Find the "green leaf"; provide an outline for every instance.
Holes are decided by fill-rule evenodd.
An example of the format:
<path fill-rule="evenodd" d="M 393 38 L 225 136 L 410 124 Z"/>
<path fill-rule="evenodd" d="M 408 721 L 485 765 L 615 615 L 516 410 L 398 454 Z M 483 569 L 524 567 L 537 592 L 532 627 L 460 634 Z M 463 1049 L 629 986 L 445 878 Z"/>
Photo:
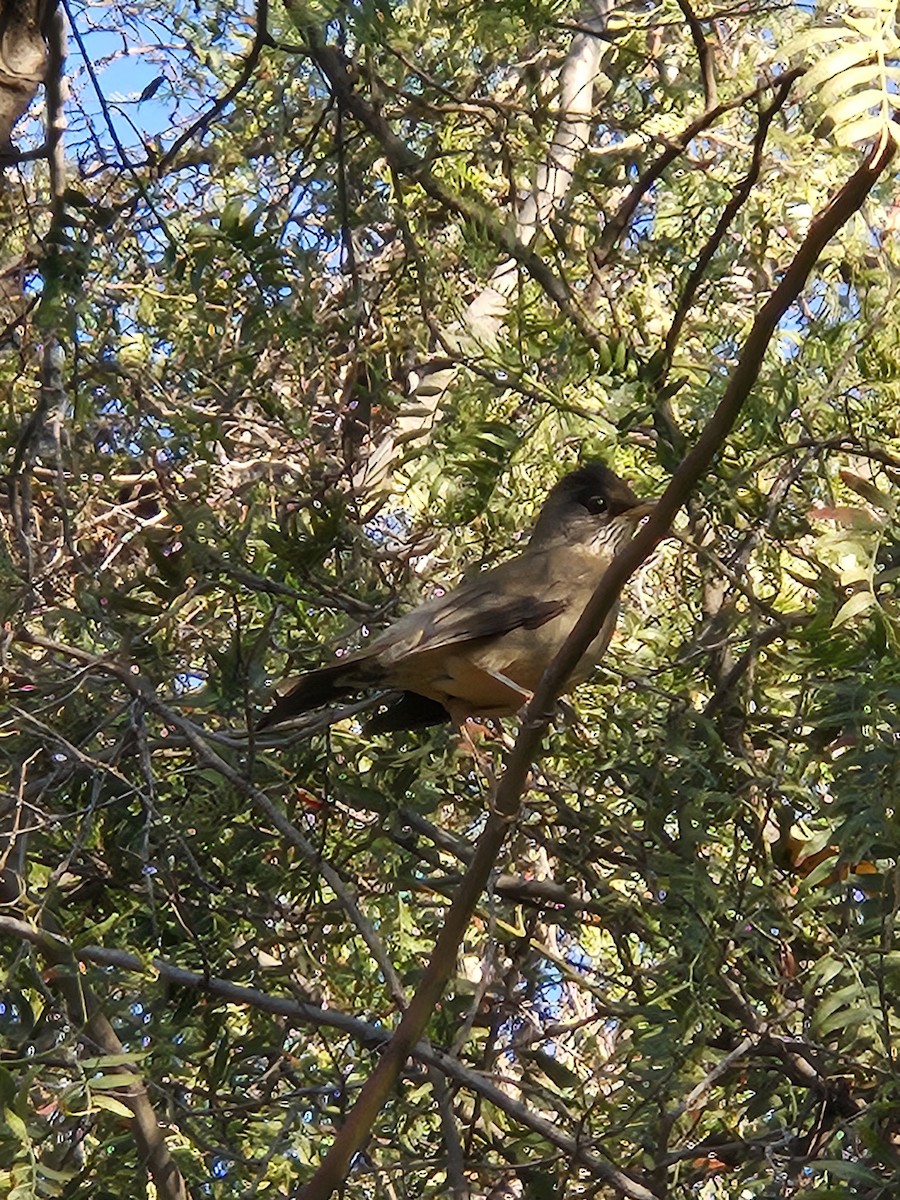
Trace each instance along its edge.
<path fill-rule="evenodd" d="M 123 1103 L 114 1097 L 101 1094 L 92 1095 L 92 1108 L 105 1110 L 118 1116 L 130 1120 L 134 1117 L 133 1111 Z"/>
<path fill-rule="evenodd" d="M 808 96 L 814 93 L 827 81 L 833 80 L 839 83 L 849 70 L 861 63 L 865 63 L 866 79 L 877 79 L 879 74 L 878 64 L 874 61 L 869 62 L 873 57 L 874 51 L 870 44 L 863 42 L 856 42 L 834 51 L 818 62 L 802 77 L 799 86 L 801 93 Z"/>
<path fill-rule="evenodd" d="M 101 1070 L 106 1067 L 123 1065 L 136 1064 L 149 1055 L 149 1050 L 142 1049 L 137 1051 L 127 1053 L 83 1058 L 79 1060 L 82 1069 L 86 1072 Z"/>
<path fill-rule="evenodd" d="M 831 623 L 831 628 L 836 629 L 865 613 L 877 605 L 877 599 L 871 591 L 861 591 L 853 594 L 840 608 Z"/>
<path fill-rule="evenodd" d="M 860 1163 L 842 1159 L 819 1159 L 810 1164 L 815 1174 L 826 1173 L 849 1182 L 882 1188 L 885 1181 L 883 1177 Z"/>
<path fill-rule="evenodd" d="M 896 140 L 898 136 L 894 123 L 884 116 L 880 115 L 864 119 L 851 124 L 847 124 L 835 130 L 835 136 L 839 143 L 846 146 L 868 142 L 876 139 L 883 135 L 889 136 L 892 140 Z"/>
<path fill-rule="evenodd" d="M 3 1123 L 6 1127 L 18 1140 L 23 1145 L 31 1145 L 31 1140 L 26 1123 L 14 1110 L 7 1106 L 3 1108 Z"/>
<path fill-rule="evenodd" d="M 92 1091 L 132 1087 L 141 1080 L 137 1073 L 120 1073 L 107 1075 L 96 1075 L 89 1078 L 87 1082 Z"/>
<path fill-rule="evenodd" d="M 823 1019 L 815 1019 L 813 1025 L 817 1036 L 824 1039 L 834 1031 L 848 1032 L 858 1026 L 866 1024 L 877 1026 L 881 1019 L 878 1011 L 867 1005 L 855 1007 L 849 1011 L 844 1010 L 836 1012 Z"/>
<path fill-rule="evenodd" d="M 835 1012 L 844 1011 L 850 1006 L 859 1006 L 866 1003 L 867 999 L 864 987 L 857 979 L 832 992 L 828 993 L 821 1001 L 817 1007 L 814 1016 L 814 1023 L 818 1024 L 826 1020 Z"/>
<path fill-rule="evenodd" d="M 826 111 L 826 117 L 843 133 L 853 131 L 844 129 L 858 122 L 858 118 L 863 114 L 875 109 L 879 110 L 879 119 L 883 122 L 886 118 L 880 113 L 885 100 L 885 94 L 879 89 L 869 88 L 846 97 L 830 107 Z M 849 140 L 858 140 L 850 136 Z"/>

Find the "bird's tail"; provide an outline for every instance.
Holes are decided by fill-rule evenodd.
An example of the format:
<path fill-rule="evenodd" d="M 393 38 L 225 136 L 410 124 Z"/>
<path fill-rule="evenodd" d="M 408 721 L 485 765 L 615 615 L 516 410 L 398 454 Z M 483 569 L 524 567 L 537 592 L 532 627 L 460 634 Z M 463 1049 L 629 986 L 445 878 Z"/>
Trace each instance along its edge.
<path fill-rule="evenodd" d="M 354 690 L 354 684 L 347 678 L 351 668 L 349 662 L 340 661 L 288 680 L 283 685 L 287 690 L 277 698 L 271 709 L 261 717 L 256 730 L 261 731 L 296 716 L 338 700 Z"/>

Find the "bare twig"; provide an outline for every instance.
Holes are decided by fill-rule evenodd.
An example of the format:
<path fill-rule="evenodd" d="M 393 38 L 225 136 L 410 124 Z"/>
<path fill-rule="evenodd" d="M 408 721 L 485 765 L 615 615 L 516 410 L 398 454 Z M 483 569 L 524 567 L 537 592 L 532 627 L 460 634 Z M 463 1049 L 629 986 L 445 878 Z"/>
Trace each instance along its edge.
<path fill-rule="evenodd" d="M 325 43 L 314 28 L 306 24 L 294 0 L 287 0 L 286 6 L 307 44 L 310 55 L 328 82 L 336 101 L 375 138 L 391 167 L 401 177 L 409 178 L 448 211 L 454 213 L 484 231 L 494 244 L 522 267 L 573 324 L 589 345 L 597 346 L 597 334 L 565 283 L 549 267 L 542 256 L 521 242 L 507 224 L 497 218 L 493 211 L 474 195 L 453 191 L 430 171 L 426 162 L 395 134 L 383 116 L 371 106 L 355 88 L 355 82 L 349 62 L 338 49 Z"/>
<path fill-rule="evenodd" d="M 697 17 L 689 0 L 678 0 L 678 5 L 685 17 L 699 60 L 707 110 L 714 108 L 717 102 L 717 92 L 714 59 L 711 46 L 705 36 L 701 22 Z"/>
<path fill-rule="evenodd" d="M 68 0 L 61 0 L 67 15 L 71 31 L 83 60 L 107 126 L 111 138 L 119 154 L 121 162 L 135 182 L 137 192 L 153 213 L 163 234 L 173 249 L 178 250 L 178 243 L 170 230 L 167 222 L 154 203 L 144 181 L 129 156 L 115 126 L 110 108 L 91 59 L 73 16 Z"/>
<path fill-rule="evenodd" d="M 29 942 L 43 951 L 48 941 L 57 953 L 68 952 L 79 962 L 95 964 L 145 976 L 148 971 L 179 986 L 196 990 L 225 1002 L 284 1017 L 291 1021 L 320 1028 L 331 1028 L 343 1033 L 368 1050 L 378 1050 L 389 1037 L 383 1027 L 352 1017 L 336 1009 L 325 1009 L 290 997 L 278 996 L 213 976 L 179 967 L 164 959 L 154 959 L 152 963 L 126 951 L 91 945 L 76 948 L 16 917 L 0 914 L 0 934 Z M 454 1057 L 423 1042 L 414 1045 L 411 1056 L 428 1067 L 435 1068 L 454 1082 L 482 1097 L 521 1125 L 538 1133 L 548 1142 L 601 1179 L 609 1179 L 609 1163 L 561 1129 L 558 1124 L 538 1115 L 480 1072 L 462 1064 Z"/>
<path fill-rule="evenodd" d="M 668 367 L 688 312 L 709 265 L 732 221 L 748 198 L 758 179 L 762 163 L 762 155 L 767 135 L 774 117 L 787 101 L 793 80 L 783 80 L 775 87 L 775 95 L 771 103 L 761 112 L 754 141 L 750 167 L 726 205 L 713 232 L 699 254 L 686 282 L 666 338 L 665 347 L 665 362 Z"/>

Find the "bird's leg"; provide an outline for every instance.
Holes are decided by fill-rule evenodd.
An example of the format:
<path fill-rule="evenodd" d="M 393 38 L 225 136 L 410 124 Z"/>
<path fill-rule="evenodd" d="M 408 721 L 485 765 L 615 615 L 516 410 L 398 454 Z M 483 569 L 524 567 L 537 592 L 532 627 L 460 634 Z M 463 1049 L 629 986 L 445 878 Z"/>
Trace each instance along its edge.
<path fill-rule="evenodd" d="M 499 742 L 506 751 L 510 751 L 515 745 L 515 739 L 506 731 L 499 718 L 494 718 L 494 728 L 488 730 L 488 736 L 494 741 Z"/>
<path fill-rule="evenodd" d="M 468 706 L 460 702 L 451 702 L 447 707 L 452 721 L 458 732 L 460 749 L 471 756 L 484 775 L 489 785 L 493 787 L 495 783 L 495 775 L 489 758 L 475 743 L 468 725 Z"/>

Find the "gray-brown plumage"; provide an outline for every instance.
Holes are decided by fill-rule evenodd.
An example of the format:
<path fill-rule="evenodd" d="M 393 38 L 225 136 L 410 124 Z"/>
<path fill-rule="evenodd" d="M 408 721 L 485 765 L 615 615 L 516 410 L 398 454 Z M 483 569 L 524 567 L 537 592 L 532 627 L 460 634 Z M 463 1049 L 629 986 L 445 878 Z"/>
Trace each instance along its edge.
<path fill-rule="evenodd" d="M 369 723 L 375 731 L 419 727 L 450 719 L 460 724 L 469 714 L 486 717 L 513 713 L 526 703 L 543 673 L 571 631 L 618 548 L 631 537 L 638 522 L 653 506 L 640 501 L 623 480 L 601 463 L 590 463 L 563 477 L 550 492 L 525 549 L 518 556 L 473 576 L 442 596 L 425 602 L 398 620 L 363 649 L 285 683 L 283 693 L 259 724 L 260 730 L 360 691 L 385 689 L 402 693 L 387 710 Z M 617 619 L 613 610 L 573 673 L 571 683 L 585 678 L 606 649 Z"/>

